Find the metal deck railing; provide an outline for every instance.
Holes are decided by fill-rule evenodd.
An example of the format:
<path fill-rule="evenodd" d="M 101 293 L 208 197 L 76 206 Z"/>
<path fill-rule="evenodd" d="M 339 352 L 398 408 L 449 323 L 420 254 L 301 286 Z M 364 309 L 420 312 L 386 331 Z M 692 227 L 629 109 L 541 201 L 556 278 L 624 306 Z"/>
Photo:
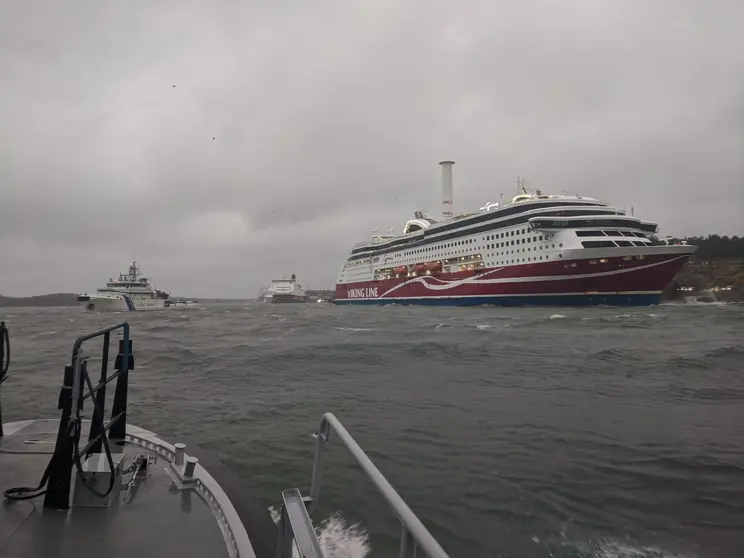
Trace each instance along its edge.
<path fill-rule="evenodd" d="M 65 367 L 64 380 L 60 392 L 58 408 L 62 411 L 55 448 L 48 470 L 44 507 L 59 509 L 68 509 L 73 466 L 77 465 L 79 470 L 82 456 L 100 453 L 103 446 L 112 473 L 113 468 L 109 439 L 124 440 L 126 432 L 128 373 L 134 366 L 131 341 L 129 337 L 129 324 L 124 322 L 78 338 L 73 345 L 71 365 Z M 93 386 L 87 367 L 87 358 L 82 347 L 85 342 L 103 336 L 100 378 L 98 384 Z M 80 450 L 79 443 L 81 435 L 83 402 L 89 398 L 93 402 L 93 410 L 87 444 Z M 121 330 L 123 339 L 119 340 L 119 349 L 115 361 L 116 373 L 108 376 L 110 338 L 112 333 Z M 110 420 L 106 423 L 104 418 L 106 395 L 106 385 L 117 379 L 112 406 Z M 88 487 L 92 491 L 101 497 L 105 497 Z"/>
<path fill-rule="evenodd" d="M 293 539 L 302 558 L 323 558 L 311 520 L 309 516 L 317 507 L 321 492 L 323 457 L 325 445 L 328 441 L 333 430 L 392 509 L 400 521 L 401 529 L 400 558 L 415 557 L 419 547 L 428 558 L 449 558 L 447 554 L 340 422 L 332 413 L 325 413 L 322 418 L 317 434 L 317 443 L 313 469 L 312 484 L 309 498 L 302 498 L 298 489 L 284 490 L 283 495 L 283 504 L 280 518 L 276 558 L 291 558 Z"/>

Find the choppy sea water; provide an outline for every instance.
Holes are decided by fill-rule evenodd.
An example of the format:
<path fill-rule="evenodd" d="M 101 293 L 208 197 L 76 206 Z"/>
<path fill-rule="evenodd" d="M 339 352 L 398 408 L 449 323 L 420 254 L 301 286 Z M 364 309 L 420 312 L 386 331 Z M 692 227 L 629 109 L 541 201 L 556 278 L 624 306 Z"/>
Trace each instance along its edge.
<path fill-rule="evenodd" d="M 216 453 L 250 485 L 267 507 L 277 509 L 282 489 L 296 487 L 308 493 L 315 442 L 311 436 L 323 411 L 335 413 L 451 556 L 471 557 L 726 558 L 744 555 L 744 305 L 666 305 L 640 309 L 358 308 L 321 304 L 289 305 L 226 303 L 191 309 L 112 315 L 84 314 L 78 309 L 1 309 L 0 318 L 9 322 L 13 345 L 11 379 L 2 386 L 4 420 L 56 415 L 56 397 L 75 336 L 125 318 L 132 324 L 136 364 L 130 385 L 130 420 L 175 441 L 184 435 Z M 329 557 L 397 556 L 400 529 L 393 515 L 340 445 L 329 442 L 318 521 Z"/>

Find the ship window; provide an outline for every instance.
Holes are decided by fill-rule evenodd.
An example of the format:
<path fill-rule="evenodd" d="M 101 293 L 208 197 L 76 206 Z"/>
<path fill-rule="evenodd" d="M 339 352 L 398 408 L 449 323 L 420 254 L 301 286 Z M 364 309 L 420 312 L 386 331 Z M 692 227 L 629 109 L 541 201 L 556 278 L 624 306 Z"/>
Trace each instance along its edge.
<path fill-rule="evenodd" d="M 632 246 L 632 242 L 631 241 L 621 240 L 617 240 L 616 243 L 619 246 L 623 246 L 627 247 L 628 246 Z"/>
<path fill-rule="evenodd" d="M 636 246 L 647 246 L 647 243 L 642 242 L 638 241 L 632 241 L 632 244 Z"/>
<path fill-rule="evenodd" d="M 601 236 L 605 236 L 605 235 L 602 231 L 584 230 L 578 230 L 576 231 L 575 232 L 577 237 L 582 237 Z"/>
<path fill-rule="evenodd" d="M 582 241 L 581 245 L 585 248 L 607 248 L 616 246 L 613 241 Z"/>
<path fill-rule="evenodd" d="M 605 231 L 605 234 L 608 236 L 622 236 L 622 234 L 618 231 L 610 230 L 612 231 Z"/>

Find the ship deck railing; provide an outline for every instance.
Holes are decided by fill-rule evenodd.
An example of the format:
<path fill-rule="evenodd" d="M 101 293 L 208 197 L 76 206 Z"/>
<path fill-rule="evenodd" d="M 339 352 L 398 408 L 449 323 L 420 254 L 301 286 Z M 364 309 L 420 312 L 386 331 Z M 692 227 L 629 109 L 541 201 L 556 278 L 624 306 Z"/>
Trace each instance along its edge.
<path fill-rule="evenodd" d="M 319 503 L 321 489 L 324 449 L 333 430 L 391 508 L 400 522 L 401 534 L 399 558 L 409 558 L 417 556 L 418 548 L 429 558 L 448 558 L 447 554 L 341 423 L 332 413 L 326 413 L 322 416 L 318 431 L 315 435 L 317 442 L 313 468 L 310 496 L 303 498 L 298 489 L 285 490 L 282 495 L 283 503 L 280 518 L 276 558 L 292 558 L 292 542 L 294 541 L 301 556 L 305 558 L 322 558 L 323 554 L 311 521 L 310 516 Z"/>
<path fill-rule="evenodd" d="M 53 458 L 50 463 L 46 485 L 44 508 L 68 509 L 74 464 L 79 466 L 81 458 L 104 452 L 112 471 L 114 470 L 109 440 L 124 440 L 126 436 L 128 385 L 128 373 L 133 368 L 132 343 L 129 337 L 129 323 L 123 322 L 77 338 L 73 345 L 71 365 L 65 367 L 63 384 L 59 399 L 59 407 L 62 411 Z M 88 357 L 84 354 L 82 346 L 86 341 L 102 337 L 101 366 L 99 382 L 93 387 L 87 368 Z M 82 448 L 77 447 L 81 435 L 83 402 L 89 398 L 93 401 L 93 410 L 87 444 Z M 110 338 L 112 333 L 121 331 L 122 336 L 115 362 L 116 372 L 108 376 Z M 115 391 L 109 421 L 105 421 L 106 386 L 116 379 Z"/>

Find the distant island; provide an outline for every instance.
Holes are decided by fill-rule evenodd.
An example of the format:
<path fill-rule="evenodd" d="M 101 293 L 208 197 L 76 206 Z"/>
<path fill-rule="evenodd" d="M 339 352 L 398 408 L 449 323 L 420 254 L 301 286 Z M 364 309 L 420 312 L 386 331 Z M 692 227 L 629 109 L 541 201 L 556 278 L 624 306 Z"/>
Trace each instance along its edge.
<path fill-rule="evenodd" d="M 78 306 L 77 295 L 70 293 L 54 293 L 27 297 L 7 297 L 0 295 L 0 307 L 49 307 L 74 306 Z"/>

